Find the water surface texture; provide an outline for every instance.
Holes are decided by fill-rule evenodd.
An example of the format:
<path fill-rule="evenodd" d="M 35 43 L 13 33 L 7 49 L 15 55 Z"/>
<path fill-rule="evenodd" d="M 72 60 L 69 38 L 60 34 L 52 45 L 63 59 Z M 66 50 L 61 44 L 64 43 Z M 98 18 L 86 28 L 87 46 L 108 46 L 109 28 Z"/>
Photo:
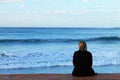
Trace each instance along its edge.
<path fill-rule="evenodd" d="M 72 67 L 72 58 L 74 51 L 78 50 L 77 47 L 77 45 L 80 40 L 84 40 L 87 41 L 88 45 L 88 50 L 92 52 L 93 56 L 93 66 L 98 68 L 96 69 L 100 71 L 103 66 L 108 66 L 112 70 L 110 66 L 116 66 L 120 65 L 120 28 L 104 28 L 106 29 L 100 28 L 0 28 L 0 68 L 1 70 L 12 69 L 20 69 L 39 68 L 48 68 L 52 67 L 52 69 L 58 67 L 57 69 L 61 68 L 66 67 L 68 67 L 67 69 L 71 69 L 70 67 Z M 56 70 L 53 72 L 59 73 L 58 70 Z M 42 72 L 45 72 L 43 69 Z"/>

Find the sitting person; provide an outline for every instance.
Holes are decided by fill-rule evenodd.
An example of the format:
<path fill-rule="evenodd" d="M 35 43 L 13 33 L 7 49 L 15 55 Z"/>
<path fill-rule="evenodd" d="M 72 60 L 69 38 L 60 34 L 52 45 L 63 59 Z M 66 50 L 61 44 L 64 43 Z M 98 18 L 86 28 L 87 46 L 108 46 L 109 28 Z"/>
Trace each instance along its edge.
<path fill-rule="evenodd" d="M 73 62 L 74 68 L 72 74 L 74 76 L 80 77 L 81 76 L 92 76 L 96 75 L 96 74 L 92 68 L 92 54 L 88 51 L 87 50 L 87 45 L 85 41 L 80 41 L 78 46 L 79 50 L 75 52 L 73 58 Z"/>

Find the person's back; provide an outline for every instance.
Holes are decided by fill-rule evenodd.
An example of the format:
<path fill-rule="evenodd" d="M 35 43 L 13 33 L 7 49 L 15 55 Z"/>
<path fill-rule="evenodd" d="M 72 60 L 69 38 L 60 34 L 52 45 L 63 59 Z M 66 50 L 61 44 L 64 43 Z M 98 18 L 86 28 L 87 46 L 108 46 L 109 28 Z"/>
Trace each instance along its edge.
<path fill-rule="evenodd" d="M 85 47 L 83 48 L 86 50 L 82 50 L 81 47 L 82 49 L 81 45 L 79 45 L 80 50 L 79 48 L 79 50 L 75 52 L 73 58 L 73 62 L 74 68 L 72 74 L 74 76 L 91 76 L 95 75 L 95 73 L 93 69 L 92 68 L 92 54 L 85 49 L 86 47 L 87 49 L 86 44 L 85 42 Z M 80 42 L 79 44 L 84 43 L 82 42 Z M 84 44 L 82 45 L 83 47 Z"/>

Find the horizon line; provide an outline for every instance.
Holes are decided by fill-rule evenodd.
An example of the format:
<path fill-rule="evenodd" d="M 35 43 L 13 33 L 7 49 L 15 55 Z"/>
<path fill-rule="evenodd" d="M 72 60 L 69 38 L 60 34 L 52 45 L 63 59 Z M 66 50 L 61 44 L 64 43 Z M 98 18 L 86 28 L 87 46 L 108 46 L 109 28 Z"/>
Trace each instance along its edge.
<path fill-rule="evenodd" d="M 26 26 L 22 27 L 24 26 L 19 27 L 21 26 L 17 27 L 18 26 L 14 27 L 16 26 L 12 27 L 11 26 L 9 27 L 5 26 L 7 27 L 0 27 L 1 28 L 104 28 L 102 29 L 107 28 L 120 28 L 120 27 L 70 27 L 72 26 L 66 27 L 61 27 L 63 26 L 59 27 L 51 27 L 45 26 L 47 27 L 43 27 L 39 26 L 41 27 L 36 26 L 34 27 L 28 26 L 24 27 Z"/>

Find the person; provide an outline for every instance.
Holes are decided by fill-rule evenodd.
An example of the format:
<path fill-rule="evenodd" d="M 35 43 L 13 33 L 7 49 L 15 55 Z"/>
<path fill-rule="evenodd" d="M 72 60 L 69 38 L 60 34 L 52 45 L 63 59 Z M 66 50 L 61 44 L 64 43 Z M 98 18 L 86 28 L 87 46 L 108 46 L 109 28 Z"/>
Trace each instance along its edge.
<path fill-rule="evenodd" d="M 80 41 L 78 45 L 79 50 L 74 53 L 73 58 L 73 62 L 74 68 L 72 74 L 72 75 L 77 77 L 81 77 L 84 76 L 82 77 L 87 76 L 92 76 L 96 75 L 96 74 L 92 68 L 92 54 L 88 51 L 87 50 L 87 45 L 85 41 Z"/>

